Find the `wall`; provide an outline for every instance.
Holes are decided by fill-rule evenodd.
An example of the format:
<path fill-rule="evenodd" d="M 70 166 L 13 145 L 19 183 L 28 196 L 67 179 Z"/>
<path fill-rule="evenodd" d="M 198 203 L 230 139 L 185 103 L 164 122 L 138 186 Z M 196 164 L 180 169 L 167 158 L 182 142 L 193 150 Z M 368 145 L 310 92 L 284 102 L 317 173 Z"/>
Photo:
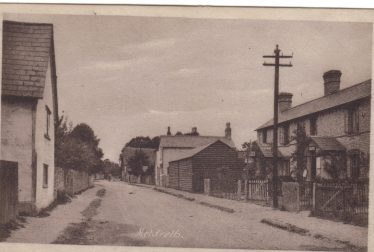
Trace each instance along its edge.
<path fill-rule="evenodd" d="M 191 158 L 187 159 L 186 159 L 174 162 L 171 162 L 169 168 L 169 186 L 172 188 L 178 189 L 186 191 L 192 191 L 192 165 Z"/>
<path fill-rule="evenodd" d="M 174 160 L 187 150 L 192 149 L 190 148 L 162 148 L 158 153 L 159 153 L 158 157 L 160 158 L 158 159 L 157 159 L 159 164 L 162 163 L 162 167 L 163 168 L 159 169 L 160 174 L 160 184 L 163 184 L 162 180 L 163 176 L 162 178 L 163 175 L 168 175 L 168 171 L 169 163 L 170 161 Z M 155 173 L 157 174 L 157 170 Z"/>
<path fill-rule="evenodd" d="M 48 70 L 46 74 L 45 86 L 44 90 L 43 99 L 38 100 L 36 115 L 35 147 L 37 155 L 36 189 L 36 205 L 38 209 L 43 208 L 49 205 L 53 201 L 54 197 L 54 149 L 54 115 L 53 102 L 51 78 L 51 67 L 49 62 L 48 66 Z M 46 110 L 47 105 L 51 112 L 50 118 L 49 139 L 45 137 L 46 129 L 46 119 L 47 115 Z M 43 166 L 44 164 L 48 165 L 48 186 L 43 188 Z"/>
<path fill-rule="evenodd" d="M 55 176 L 55 193 L 57 193 L 57 191 L 66 191 L 68 194 L 73 195 L 87 189 L 88 188 L 92 186 L 93 186 L 93 176 L 90 176 L 87 172 L 74 170 L 72 169 L 64 169 L 60 167 L 56 167 L 55 170 L 56 171 Z"/>
<path fill-rule="evenodd" d="M 240 179 L 243 172 L 244 163 L 240 161 L 237 157 L 237 152 L 223 143 L 218 142 L 211 145 L 199 153 L 194 156 L 192 161 L 193 173 L 193 190 L 197 192 L 203 192 L 204 186 L 203 178 L 204 179 L 210 178 L 210 185 L 212 191 L 216 190 L 220 185 L 222 179 L 226 179 L 233 180 Z M 219 169 L 224 169 L 225 168 L 227 173 L 220 177 L 219 173 Z"/>
<path fill-rule="evenodd" d="M 1 159 L 11 161 L 18 162 L 19 176 L 19 201 L 23 203 L 29 203 L 33 202 L 32 175 L 32 152 L 33 146 L 32 142 L 33 114 L 33 107 L 35 107 L 35 101 L 19 98 L 2 97 L 1 116 Z"/>

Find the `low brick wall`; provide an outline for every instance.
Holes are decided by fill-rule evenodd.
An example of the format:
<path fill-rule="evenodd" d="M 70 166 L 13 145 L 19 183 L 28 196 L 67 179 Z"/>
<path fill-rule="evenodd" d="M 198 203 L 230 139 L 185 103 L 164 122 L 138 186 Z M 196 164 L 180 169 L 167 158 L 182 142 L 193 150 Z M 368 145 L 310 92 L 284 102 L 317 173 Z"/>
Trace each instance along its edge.
<path fill-rule="evenodd" d="M 57 193 L 57 191 L 66 191 L 68 194 L 73 195 L 82 191 L 92 186 L 93 186 L 93 176 L 84 171 L 80 171 L 71 169 L 66 169 L 59 167 L 57 167 L 55 173 L 55 196 Z"/>

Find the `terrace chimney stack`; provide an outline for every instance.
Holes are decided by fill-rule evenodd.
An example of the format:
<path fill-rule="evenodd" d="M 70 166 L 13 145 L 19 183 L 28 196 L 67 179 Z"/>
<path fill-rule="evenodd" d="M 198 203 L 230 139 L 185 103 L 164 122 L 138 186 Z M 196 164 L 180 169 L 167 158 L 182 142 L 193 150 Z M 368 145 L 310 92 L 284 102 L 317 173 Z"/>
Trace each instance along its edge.
<path fill-rule="evenodd" d="M 167 136 L 171 136 L 171 133 L 170 126 L 168 126 L 167 135 Z"/>
<path fill-rule="evenodd" d="M 227 122 L 226 125 L 225 133 L 225 137 L 228 139 L 231 139 L 231 131 L 230 122 Z"/>
<path fill-rule="evenodd" d="M 331 70 L 327 72 L 326 71 L 323 75 L 324 83 L 324 94 L 325 96 L 330 95 L 339 91 L 340 89 L 340 78 L 342 74 L 341 71 L 337 70 Z"/>
<path fill-rule="evenodd" d="M 292 106 L 292 99 L 293 95 L 292 93 L 282 92 L 278 94 L 278 109 L 279 113 L 284 112 L 286 110 L 290 109 Z"/>
<path fill-rule="evenodd" d="M 197 135 L 197 127 L 192 127 L 191 134 L 193 135 Z"/>

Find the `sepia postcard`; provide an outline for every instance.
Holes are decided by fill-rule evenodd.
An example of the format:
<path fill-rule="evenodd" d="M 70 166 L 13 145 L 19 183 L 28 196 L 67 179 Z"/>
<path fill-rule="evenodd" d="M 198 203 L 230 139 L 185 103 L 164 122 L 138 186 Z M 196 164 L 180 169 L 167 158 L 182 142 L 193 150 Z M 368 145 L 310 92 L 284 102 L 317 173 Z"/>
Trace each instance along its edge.
<path fill-rule="evenodd" d="M 0 247 L 0 251 L 199 251 L 209 249 L 216 251 L 369 251 L 373 248 L 371 237 L 372 195 L 370 189 L 372 141 L 371 90 L 374 10 L 329 9 L 172 6 L 0 4 L 1 15 L 0 34 L 1 60 Z"/>

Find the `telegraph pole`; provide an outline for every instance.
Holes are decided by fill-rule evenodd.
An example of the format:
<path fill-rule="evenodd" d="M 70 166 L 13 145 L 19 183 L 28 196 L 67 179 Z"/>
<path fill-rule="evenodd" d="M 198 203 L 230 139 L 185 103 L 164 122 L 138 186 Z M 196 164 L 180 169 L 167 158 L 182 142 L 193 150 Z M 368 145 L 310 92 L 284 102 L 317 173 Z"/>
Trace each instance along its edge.
<path fill-rule="evenodd" d="M 272 182 L 273 194 L 272 192 L 273 200 L 273 207 L 276 208 L 278 207 L 277 189 L 278 183 L 278 107 L 279 85 L 279 67 L 292 67 L 291 61 L 289 64 L 281 64 L 280 61 L 281 58 L 292 58 L 294 55 L 285 56 L 287 55 L 280 55 L 280 50 L 276 44 L 276 48 L 274 51 L 274 55 L 266 55 L 262 58 L 274 58 L 276 63 L 268 63 L 264 62 L 263 65 L 266 66 L 271 66 L 275 67 L 274 84 L 274 107 L 273 138 L 273 144 L 272 148 L 273 158 L 273 175 Z"/>

